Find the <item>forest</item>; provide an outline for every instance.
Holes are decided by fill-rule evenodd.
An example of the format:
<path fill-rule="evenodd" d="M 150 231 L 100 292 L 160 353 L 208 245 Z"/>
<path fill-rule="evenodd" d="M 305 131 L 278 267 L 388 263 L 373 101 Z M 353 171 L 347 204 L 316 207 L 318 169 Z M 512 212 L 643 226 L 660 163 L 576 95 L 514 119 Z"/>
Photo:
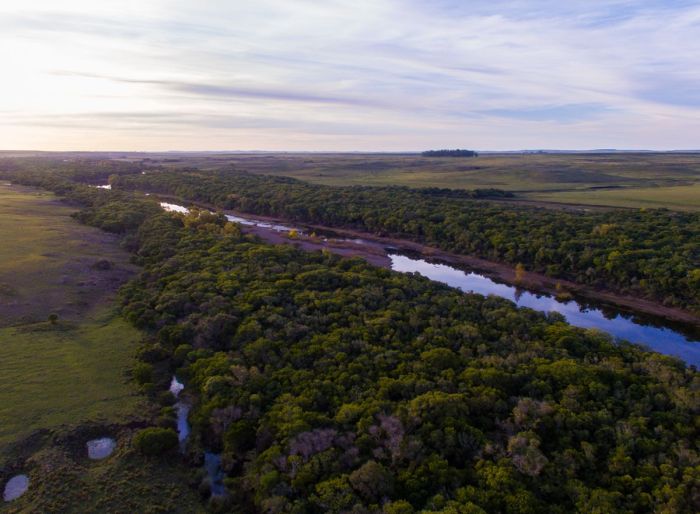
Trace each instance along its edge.
<path fill-rule="evenodd" d="M 376 234 L 409 239 L 460 254 L 471 255 L 514 266 L 521 265 L 528 270 L 610 291 L 650 299 L 669 306 L 679 307 L 700 314 L 700 214 L 648 209 L 578 212 L 556 210 L 489 201 L 512 197 L 512 193 L 491 189 L 464 191 L 435 188 L 411 189 L 404 187 L 342 187 L 314 185 L 289 178 L 253 175 L 235 171 L 154 171 L 145 174 L 122 174 L 112 177 L 113 188 L 174 195 L 186 201 L 203 202 L 224 209 L 232 209 L 247 213 L 277 216 L 295 221 L 358 229 Z"/>
<path fill-rule="evenodd" d="M 452 150 L 445 149 L 441 150 L 431 150 L 422 152 L 421 155 L 424 157 L 477 157 L 478 153 L 472 150 L 456 149 Z"/>
<path fill-rule="evenodd" d="M 700 457 L 697 449 L 700 376 L 680 361 L 565 324 L 560 316 L 540 314 L 496 298 L 464 294 L 414 275 L 401 274 L 323 252 L 303 252 L 286 245 L 272 246 L 246 234 L 219 214 L 196 210 L 187 215 L 162 212 L 156 201 L 126 189 L 166 192 L 211 204 L 253 212 L 323 219 L 327 224 L 349 224 L 463 244 L 500 221 L 504 239 L 524 223 L 500 206 L 444 197 L 438 205 L 430 193 L 393 188 L 377 190 L 318 188 L 286 179 L 269 179 L 237 174 L 151 173 L 125 169 L 125 174 L 111 178 L 114 191 L 99 190 L 74 182 L 75 171 L 48 173 L 4 172 L 3 177 L 53 190 L 82 208 L 76 216 L 82 222 L 119 234 L 143 271 L 120 291 L 123 316 L 146 334 L 133 379 L 163 408 L 153 427 L 175 428 L 170 396 L 162 394 L 174 371 L 194 394 L 192 454 L 206 449 L 221 452 L 228 495 L 209 500 L 211 510 L 238 512 L 323 512 L 446 513 L 693 512 L 699 510 Z M 697 232 L 698 220 L 688 215 L 634 212 L 621 217 L 614 228 L 598 228 L 606 219 L 597 214 L 583 220 L 571 215 L 556 223 L 544 210 L 525 213 L 534 238 L 551 239 L 553 251 L 585 233 L 593 252 L 610 252 L 632 234 L 640 236 L 626 245 L 649 246 L 647 258 L 669 259 L 684 271 L 696 248 L 684 246 Z M 666 281 L 666 293 L 689 304 L 698 297 L 681 295 L 681 271 Z M 472 227 L 469 239 L 457 240 L 448 227 Z M 114 165 L 80 179 L 93 181 L 123 165 Z M 175 451 L 156 443 L 148 451 Z M 424 216 L 431 207 L 440 208 L 433 219 Z M 529 248 L 526 231 L 516 242 Z M 444 225 L 445 233 L 424 232 Z M 492 242 L 491 250 L 506 248 Z"/>

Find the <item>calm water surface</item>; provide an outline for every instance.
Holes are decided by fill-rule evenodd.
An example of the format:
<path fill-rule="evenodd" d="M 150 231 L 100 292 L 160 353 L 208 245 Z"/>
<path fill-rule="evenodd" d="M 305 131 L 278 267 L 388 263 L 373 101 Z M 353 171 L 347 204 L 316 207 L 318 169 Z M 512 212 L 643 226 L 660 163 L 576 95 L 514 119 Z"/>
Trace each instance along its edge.
<path fill-rule="evenodd" d="M 86 445 L 89 458 L 93 460 L 101 460 L 111 455 L 116 447 L 116 440 L 106 437 L 88 441 Z"/>
<path fill-rule="evenodd" d="M 6 483 L 3 494 L 3 501 L 8 502 L 12 501 L 23 495 L 28 490 L 29 484 L 29 479 L 27 475 L 21 474 L 13 477 Z"/>
<path fill-rule="evenodd" d="M 221 455 L 209 452 L 205 452 L 205 460 L 204 467 L 208 477 L 212 496 L 226 496 L 226 488 L 223 481 L 225 476 L 221 466 Z"/>
<path fill-rule="evenodd" d="M 607 315 L 600 309 L 586 307 L 573 300 L 569 301 L 559 301 L 555 297 L 544 294 L 536 294 L 504 284 L 498 283 L 483 275 L 477 273 L 464 271 L 446 264 L 432 263 L 422 259 L 413 258 L 400 253 L 390 253 L 391 268 L 396 271 L 409 273 L 416 272 L 431 280 L 443 283 L 461 290 L 486 295 L 494 295 L 511 301 L 520 307 L 526 307 L 543 312 L 557 312 L 564 316 L 568 323 L 577 327 L 597 329 L 609 333 L 614 337 L 640 344 L 660 353 L 678 357 L 690 364 L 700 367 L 700 341 L 694 340 L 669 326 L 655 326 L 637 320 L 622 311 L 607 308 Z M 254 219 L 230 215 L 225 216 L 231 221 L 250 226 L 256 226 L 270 230 L 287 232 L 295 227 L 274 224 Z M 169 211 L 187 213 L 188 209 L 180 205 L 161 202 L 160 206 Z M 365 242 L 359 239 L 351 241 L 361 244 Z"/>
<path fill-rule="evenodd" d="M 184 452 L 186 441 L 190 433 L 190 426 L 188 421 L 188 417 L 190 409 L 190 405 L 183 401 L 178 399 L 174 406 L 176 413 L 178 438 L 180 445 L 180 447 Z M 179 398 L 179 394 L 184 390 L 184 385 L 173 375 L 169 389 L 175 398 Z"/>
<path fill-rule="evenodd" d="M 472 292 L 484 295 L 495 295 L 509 300 L 521 307 L 527 307 L 544 312 L 557 312 L 563 315 L 571 325 L 586 328 L 594 328 L 608 333 L 615 337 L 644 345 L 660 353 L 676 356 L 691 364 L 700 365 L 700 341 L 691 341 L 682 334 L 672 329 L 641 324 L 621 314 L 608 317 L 599 309 L 584 307 L 575 301 L 562 302 L 551 296 L 542 294 L 535 294 L 507 285 L 498 283 L 480 274 L 464 271 L 445 264 L 438 264 L 398 254 L 389 255 L 392 262 L 392 269 L 401 272 L 416 272 L 432 280 L 443 283 L 466 292 Z"/>

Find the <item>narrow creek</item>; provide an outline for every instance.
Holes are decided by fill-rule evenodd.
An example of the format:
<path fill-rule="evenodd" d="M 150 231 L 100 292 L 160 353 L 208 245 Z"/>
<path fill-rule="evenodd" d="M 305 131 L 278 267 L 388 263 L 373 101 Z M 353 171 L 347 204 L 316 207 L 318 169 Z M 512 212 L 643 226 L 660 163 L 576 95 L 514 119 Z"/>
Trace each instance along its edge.
<path fill-rule="evenodd" d="M 186 441 L 190 433 L 190 426 L 188 421 L 188 417 L 190 409 L 190 405 L 184 400 L 178 397 L 184 388 L 184 383 L 179 382 L 177 378 L 173 375 L 169 389 L 169 390 L 176 399 L 177 400 L 174 406 L 176 413 L 178 438 L 181 451 L 184 452 L 186 445 Z"/>
<path fill-rule="evenodd" d="M 662 320 L 633 315 L 608 305 L 604 308 L 590 307 L 575 300 L 562 301 L 551 295 L 535 293 L 497 282 L 486 276 L 475 272 L 465 271 L 445 263 L 432 262 L 403 253 L 393 248 L 383 249 L 391 262 L 391 270 L 407 273 L 417 273 L 431 280 L 443 283 L 466 292 L 488 295 L 494 295 L 514 302 L 517 306 L 530 308 L 542 312 L 558 312 L 572 325 L 583 328 L 600 330 L 614 337 L 643 345 L 656 352 L 677 357 L 691 365 L 700 366 L 700 341 L 678 329 L 673 325 Z M 308 231 L 303 228 L 276 224 L 249 217 L 226 215 L 228 220 L 247 226 L 254 226 L 260 230 L 267 230 L 277 232 L 288 232 L 293 229 L 302 234 Z M 167 211 L 186 213 L 190 210 L 183 206 L 162 201 L 161 206 Z M 348 239 L 340 239 L 357 244 L 364 244 L 362 240 Z"/>
<path fill-rule="evenodd" d="M 178 439 L 180 444 L 180 451 L 184 454 L 191 429 L 188 418 L 190 410 L 190 405 L 185 398 L 180 398 L 180 395 L 186 386 L 173 375 L 169 389 L 171 393 L 177 400 L 174 406 L 176 410 Z M 211 452 L 205 451 L 204 456 L 204 468 L 210 488 L 211 496 L 225 496 L 227 493 L 224 481 L 225 474 L 221 465 L 221 455 Z"/>

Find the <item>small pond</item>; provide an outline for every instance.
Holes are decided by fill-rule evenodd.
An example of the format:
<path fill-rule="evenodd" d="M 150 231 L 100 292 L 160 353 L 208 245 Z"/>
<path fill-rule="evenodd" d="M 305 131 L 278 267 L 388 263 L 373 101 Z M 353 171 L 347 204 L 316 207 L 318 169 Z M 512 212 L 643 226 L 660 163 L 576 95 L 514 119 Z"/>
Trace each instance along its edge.
<path fill-rule="evenodd" d="M 113 438 L 105 437 L 91 440 L 86 443 L 88 455 L 89 458 L 93 460 L 100 460 L 106 458 L 111 455 L 116 447 L 116 442 Z"/>
<path fill-rule="evenodd" d="M 21 474 L 13 477 L 7 482 L 4 489 L 3 498 L 4 502 L 10 502 L 20 497 L 28 490 L 29 484 L 29 479 L 27 475 Z"/>
<path fill-rule="evenodd" d="M 222 496 L 226 495 L 226 488 L 223 481 L 224 477 L 224 473 L 221 466 L 221 455 L 209 452 L 205 452 L 205 461 L 204 465 L 210 485 L 211 495 L 214 496 Z"/>

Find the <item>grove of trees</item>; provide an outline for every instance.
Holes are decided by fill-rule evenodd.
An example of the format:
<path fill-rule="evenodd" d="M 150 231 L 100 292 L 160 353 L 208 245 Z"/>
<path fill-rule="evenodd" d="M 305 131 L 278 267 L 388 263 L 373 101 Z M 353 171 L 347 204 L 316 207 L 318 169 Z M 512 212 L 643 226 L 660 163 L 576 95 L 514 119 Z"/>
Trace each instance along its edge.
<path fill-rule="evenodd" d="M 377 234 L 406 238 L 456 253 L 471 255 L 512 265 L 523 264 L 526 269 L 606 290 L 650 299 L 700 314 L 700 213 L 684 213 L 665 210 L 624 210 L 601 212 L 569 212 L 499 203 L 488 200 L 509 195 L 497 190 L 454 191 L 439 189 L 411 189 L 400 187 L 337 187 L 314 185 L 288 178 L 260 176 L 228 171 L 214 172 L 150 172 L 146 175 L 120 175 L 114 178 L 114 187 L 176 195 L 184 200 L 205 202 L 223 209 L 234 209 L 249 213 L 283 217 L 296 221 L 359 229 Z"/>

